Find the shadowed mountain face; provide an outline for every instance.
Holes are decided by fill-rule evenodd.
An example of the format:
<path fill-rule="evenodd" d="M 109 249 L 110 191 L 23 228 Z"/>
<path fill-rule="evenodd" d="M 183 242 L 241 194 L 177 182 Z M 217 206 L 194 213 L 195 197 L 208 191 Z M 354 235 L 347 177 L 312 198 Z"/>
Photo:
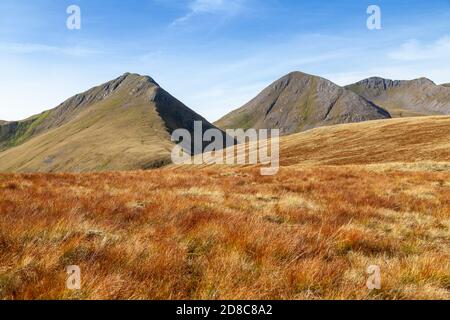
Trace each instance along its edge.
<path fill-rule="evenodd" d="M 390 80 L 377 77 L 369 78 L 346 87 L 349 89 L 389 111 L 393 117 L 402 117 L 432 115 L 443 115 L 450 114 L 450 88 L 448 84 L 444 85 L 438 85 L 426 78 L 422 78 L 408 81 Z"/>
<path fill-rule="evenodd" d="M 173 131 L 180 128 L 193 132 L 194 121 L 201 121 L 203 131 L 216 127 L 191 110 L 164 90 L 150 77 L 127 73 L 116 79 L 72 97 L 57 107 L 25 120 L 0 123 L 0 171 L 91 171 L 143 169 L 160 166 L 170 161 L 170 153 L 173 147 L 170 136 Z"/>
<path fill-rule="evenodd" d="M 255 98 L 241 108 L 230 113 L 215 123 L 219 127 L 223 129 L 232 128 L 258 128 L 279 128 L 282 135 L 303 131 L 317 127 L 338 124 L 390 118 L 389 113 L 356 94 L 322 78 L 298 72 L 294 72 L 287 75 L 275 82 L 264 90 Z"/>

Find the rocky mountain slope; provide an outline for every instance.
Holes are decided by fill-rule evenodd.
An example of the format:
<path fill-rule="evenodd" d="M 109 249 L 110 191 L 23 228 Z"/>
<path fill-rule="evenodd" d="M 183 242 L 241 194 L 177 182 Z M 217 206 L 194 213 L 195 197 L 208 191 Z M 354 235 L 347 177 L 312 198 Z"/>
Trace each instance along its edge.
<path fill-rule="evenodd" d="M 432 115 L 443 115 L 450 114 L 450 87 L 447 85 L 438 85 L 426 78 L 422 78 L 408 81 L 398 80 L 392 80 L 376 77 L 371 77 L 346 87 L 349 89 L 389 111 L 393 117 L 402 117 Z"/>
<path fill-rule="evenodd" d="M 356 94 L 325 79 L 299 72 L 293 72 L 281 78 L 262 91 L 258 96 L 242 107 L 230 113 L 215 123 L 219 127 L 224 129 L 231 128 L 279 128 L 282 135 L 286 135 L 318 127 L 344 123 L 360 122 L 369 120 L 384 119 L 390 118 L 390 114 L 386 111 Z"/>
<path fill-rule="evenodd" d="M 169 138 L 174 129 L 185 128 L 192 132 L 194 121 L 202 121 L 204 131 L 214 126 L 173 97 L 149 77 L 127 73 L 116 79 L 72 97 L 57 107 L 22 121 L 14 121 L 0 124 L 0 171 L 93 171 L 143 169 L 162 165 L 169 162 L 173 144 Z"/>

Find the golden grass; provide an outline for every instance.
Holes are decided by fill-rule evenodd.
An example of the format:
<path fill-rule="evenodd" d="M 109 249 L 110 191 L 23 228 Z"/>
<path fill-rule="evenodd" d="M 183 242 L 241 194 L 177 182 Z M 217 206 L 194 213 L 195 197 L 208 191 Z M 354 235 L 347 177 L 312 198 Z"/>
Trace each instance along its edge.
<path fill-rule="evenodd" d="M 429 161 L 450 163 L 450 116 L 437 116 L 433 117 L 408 118 L 363 122 L 315 129 L 304 133 L 288 136 L 282 139 L 281 146 L 281 164 L 285 166 L 296 164 L 318 164 L 335 165 L 387 163 L 395 162 L 410 163 L 424 162 Z"/>
<path fill-rule="evenodd" d="M 144 172 L 85 174 L 0 174 L 0 298 L 9 299 L 269 299 L 450 299 L 450 172 L 431 172 L 375 171 L 353 166 L 336 167 L 282 168 L 278 176 L 262 177 L 256 168 L 215 170 L 211 169 L 166 169 Z M 82 291 L 70 291 L 65 288 L 65 266 L 76 264 L 82 268 Z M 382 273 L 382 290 L 369 291 L 365 285 L 367 279 L 366 268 L 371 264 L 380 265 Z"/>
<path fill-rule="evenodd" d="M 291 166 L 300 166 L 331 165 L 335 166 L 346 165 L 356 165 L 369 166 L 374 170 L 383 170 L 395 167 L 397 170 L 442 171 L 450 171 L 450 116 L 431 116 L 429 117 L 409 118 L 369 121 L 360 123 L 344 124 L 318 128 L 280 138 L 280 165 L 284 167 Z M 202 165 L 206 167 L 221 169 L 223 165 Z M 249 159 L 249 146 L 246 145 L 246 158 Z M 223 157 L 225 163 L 225 155 L 218 155 L 217 158 Z"/>
<path fill-rule="evenodd" d="M 0 299 L 450 299 L 450 192 L 449 117 L 430 117 L 421 119 L 400 119 L 322 128 L 281 139 L 281 171 L 275 176 L 261 176 L 258 167 L 177 167 L 146 171 L 78 174 L 0 174 Z M 69 265 L 80 265 L 82 272 L 82 290 L 67 291 L 65 268 Z M 382 289 L 371 291 L 366 287 L 368 265 L 380 265 L 382 274 Z"/>

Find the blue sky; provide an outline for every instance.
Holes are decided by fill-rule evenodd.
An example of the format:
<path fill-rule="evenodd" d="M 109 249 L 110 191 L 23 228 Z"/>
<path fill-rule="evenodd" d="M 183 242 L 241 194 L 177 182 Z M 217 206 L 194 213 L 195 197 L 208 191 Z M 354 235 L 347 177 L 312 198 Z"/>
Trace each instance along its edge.
<path fill-rule="evenodd" d="M 150 75 L 163 87 L 187 105 L 211 121 L 244 104 L 272 82 L 290 71 L 297 70 L 325 77 L 341 85 L 347 84 L 371 76 L 380 76 L 396 79 L 410 79 L 426 76 L 437 83 L 450 82 L 450 0 L 397 0 L 380 1 L 344 0 L 312 1 L 290 0 L 97 0 L 1 0 L 0 5 L 0 92 L 2 99 L 0 106 L 0 120 L 17 120 L 56 106 L 70 96 L 128 72 Z M 371 30 L 366 27 L 367 7 L 372 4 L 380 6 L 382 15 L 382 30 Z M 78 5 L 81 9 L 81 30 L 70 30 L 65 26 L 68 15 L 66 10 L 69 5 Z"/>

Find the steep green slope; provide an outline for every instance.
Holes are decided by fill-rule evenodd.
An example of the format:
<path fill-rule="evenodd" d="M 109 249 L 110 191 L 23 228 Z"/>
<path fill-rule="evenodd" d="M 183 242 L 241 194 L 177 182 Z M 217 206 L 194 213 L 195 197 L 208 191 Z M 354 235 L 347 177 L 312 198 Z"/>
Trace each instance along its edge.
<path fill-rule="evenodd" d="M 33 116 L 25 120 L 21 121 L 17 121 L 0 123 L 0 151 L 16 146 L 24 142 L 32 137 L 40 131 L 40 128 L 47 118 L 51 111 L 47 111 L 37 115 Z"/>

